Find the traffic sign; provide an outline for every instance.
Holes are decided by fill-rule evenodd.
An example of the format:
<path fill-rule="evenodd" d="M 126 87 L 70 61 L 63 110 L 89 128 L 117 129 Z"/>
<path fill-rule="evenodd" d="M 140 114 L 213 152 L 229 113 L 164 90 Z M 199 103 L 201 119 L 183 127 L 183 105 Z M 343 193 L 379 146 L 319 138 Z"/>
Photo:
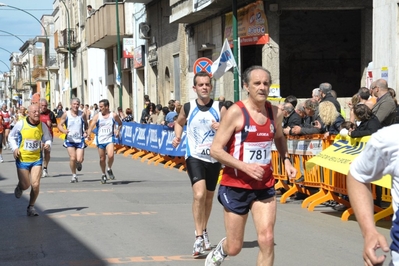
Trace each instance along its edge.
<path fill-rule="evenodd" d="M 194 64 L 193 69 L 194 74 L 196 74 L 199 72 L 204 71 L 208 73 L 208 74 L 212 76 L 212 74 L 211 67 L 213 63 L 210 59 L 205 57 L 201 57 L 196 60 Z"/>

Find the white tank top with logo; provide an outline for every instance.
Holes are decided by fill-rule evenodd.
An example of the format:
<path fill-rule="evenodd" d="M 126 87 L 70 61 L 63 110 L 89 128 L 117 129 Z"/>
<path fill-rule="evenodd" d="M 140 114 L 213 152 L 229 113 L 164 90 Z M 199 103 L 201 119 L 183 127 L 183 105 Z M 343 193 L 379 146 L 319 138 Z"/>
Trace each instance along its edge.
<path fill-rule="evenodd" d="M 83 113 L 83 112 L 79 110 L 77 116 L 72 116 L 71 111 L 67 111 L 67 117 L 65 125 L 66 124 L 67 125 L 68 133 L 66 137 L 66 141 L 72 143 L 80 143 L 84 140 L 83 136 L 84 132 L 84 121 L 82 117 Z"/>
<path fill-rule="evenodd" d="M 111 143 L 114 141 L 113 140 L 115 121 L 113 117 L 113 113 L 111 111 L 107 118 L 104 118 L 104 117 L 100 111 L 99 113 L 98 120 L 96 124 L 97 128 L 96 143 L 99 144 L 106 144 Z"/>
<path fill-rule="evenodd" d="M 219 102 L 214 100 L 212 105 L 209 109 L 205 111 L 201 111 L 197 105 L 196 101 L 192 100 L 190 103 L 190 110 L 187 116 L 187 136 L 186 141 L 187 147 L 186 154 L 186 158 L 190 157 L 190 156 L 204 161 L 213 163 L 218 162 L 210 156 L 210 147 L 213 141 L 214 136 L 216 132 L 212 127 L 212 121 L 220 122 L 220 117 Z"/>

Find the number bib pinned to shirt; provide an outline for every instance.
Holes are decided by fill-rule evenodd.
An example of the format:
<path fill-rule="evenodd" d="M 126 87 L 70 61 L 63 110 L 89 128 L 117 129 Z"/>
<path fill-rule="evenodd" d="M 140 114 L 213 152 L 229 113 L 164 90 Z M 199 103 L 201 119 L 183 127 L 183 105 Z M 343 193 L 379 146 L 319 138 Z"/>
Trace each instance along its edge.
<path fill-rule="evenodd" d="M 271 150 L 272 144 L 271 140 L 266 142 L 245 142 L 243 146 L 243 161 L 246 163 L 254 163 L 265 164 L 269 164 L 271 160 Z"/>
<path fill-rule="evenodd" d="M 28 139 L 25 139 L 24 146 L 24 150 L 32 152 L 39 150 L 40 148 L 41 141 Z"/>
<path fill-rule="evenodd" d="M 201 157 L 210 158 L 210 151 L 211 143 L 205 143 L 197 145 L 196 150 L 197 154 L 201 156 Z"/>
<path fill-rule="evenodd" d="M 76 131 L 72 132 L 69 132 L 67 136 L 67 140 L 70 142 L 76 143 L 80 143 L 82 139 L 81 133 Z"/>

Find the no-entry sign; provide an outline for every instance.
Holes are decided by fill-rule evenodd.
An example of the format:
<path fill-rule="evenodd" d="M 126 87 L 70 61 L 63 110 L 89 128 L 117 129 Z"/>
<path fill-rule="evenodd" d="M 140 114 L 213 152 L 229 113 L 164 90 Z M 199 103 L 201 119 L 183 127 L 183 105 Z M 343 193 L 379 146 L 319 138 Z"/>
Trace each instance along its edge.
<path fill-rule="evenodd" d="M 198 73 L 199 72 L 204 71 L 211 75 L 212 77 L 212 74 L 211 67 L 213 63 L 210 59 L 205 57 L 201 57 L 196 60 L 194 64 L 193 69 L 194 74 Z"/>

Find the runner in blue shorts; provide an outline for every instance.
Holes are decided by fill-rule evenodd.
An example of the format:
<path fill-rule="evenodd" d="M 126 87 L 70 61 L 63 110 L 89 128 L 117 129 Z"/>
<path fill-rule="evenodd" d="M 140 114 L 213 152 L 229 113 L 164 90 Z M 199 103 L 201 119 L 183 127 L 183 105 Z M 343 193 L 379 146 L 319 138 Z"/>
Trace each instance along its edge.
<path fill-rule="evenodd" d="M 108 165 L 107 172 L 109 178 L 113 180 L 115 177 L 112 170 L 112 166 L 114 161 L 114 149 L 113 138 L 119 136 L 119 133 L 122 126 L 122 122 L 117 114 L 109 110 L 109 101 L 106 99 L 104 99 L 99 102 L 99 106 L 100 112 L 95 115 L 91 121 L 88 131 L 88 139 L 90 140 L 92 131 L 96 126 L 97 130 L 95 141 L 95 143 L 97 146 L 100 159 L 100 166 L 102 171 L 101 182 L 103 184 L 105 184 L 107 180 L 107 176 L 105 172 L 107 164 Z M 115 130 L 115 123 L 119 124 Z M 105 160 L 106 154 L 108 157 L 108 161 Z"/>
<path fill-rule="evenodd" d="M 89 128 L 88 127 L 87 119 L 85 113 L 79 109 L 80 101 L 77 97 L 71 100 L 71 109 L 63 114 L 58 125 L 58 129 L 63 133 L 67 135 L 66 136 L 63 146 L 67 149 L 70 159 L 70 167 L 72 175 L 71 183 L 78 183 L 78 178 L 76 174 L 76 170 L 81 172 L 82 168 L 82 163 L 84 160 L 84 150 L 87 146 L 85 143 L 85 139 L 87 136 L 85 129 Z"/>
<path fill-rule="evenodd" d="M 49 150 L 52 142 L 52 137 L 45 123 L 40 121 L 39 105 L 31 105 L 28 109 L 28 114 L 27 118 L 18 121 L 11 131 L 8 139 L 16 162 L 17 173 L 19 181 L 14 192 L 16 198 L 21 198 L 23 191 L 31 187 L 30 198 L 27 213 L 28 216 L 39 216 L 35 209 L 34 205 L 39 194 L 40 184 L 40 180 L 42 173 L 42 150 Z"/>

